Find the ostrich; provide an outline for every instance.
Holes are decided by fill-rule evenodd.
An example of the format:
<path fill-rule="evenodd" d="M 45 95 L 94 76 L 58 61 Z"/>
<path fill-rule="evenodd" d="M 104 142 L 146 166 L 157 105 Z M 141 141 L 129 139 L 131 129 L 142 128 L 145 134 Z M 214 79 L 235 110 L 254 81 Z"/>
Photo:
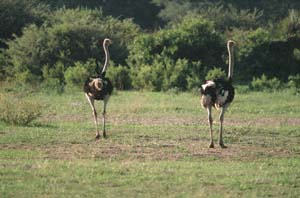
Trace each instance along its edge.
<path fill-rule="evenodd" d="M 90 77 L 85 81 L 83 89 L 86 97 L 91 107 L 93 112 L 94 120 L 96 127 L 96 139 L 100 138 L 98 127 L 97 114 L 94 103 L 95 100 L 103 100 L 104 103 L 102 116 L 104 117 L 102 118 L 103 124 L 103 137 L 106 137 L 105 124 L 106 107 L 113 90 L 113 87 L 111 81 L 107 78 L 105 77 L 105 73 L 108 65 L 110 56 L 109 55 L 108 47 L 111 43 L 111 40 L 106 38 L 103 42 L 103 46 L 105 54 L 105 62 L 102 71 L 95 77 Z"/>
<path fill-rule="evenodd" d="M 223 142 L 222 134 L 223 132 L 223 127 L 224 115 L 226 110 L 234 98 L 234 89 L 232 85 L 232 78 L 234 62 L 233 51 L 233 47 L 235 42 L 230 39 L 227 43 L 227 47 L 229 55 L 229 65 L 228 78 L 224 79 L 220 78 L 206 81 L 206 83 L 201 86 L 201 104 L 203 108 L 206 108 L 208 115 L 208 119 L 210 130 L 210 143 L 209 147 L 214 149 L 213 132 L 212 125 L 213 121 L 211 113 L 212 107 L 213 105 L 216 109 L 220 110 L 220 114 L 219 118 L 220 122 L 219 135 L 219 144 L 222 148 L 226 148 Z"/>

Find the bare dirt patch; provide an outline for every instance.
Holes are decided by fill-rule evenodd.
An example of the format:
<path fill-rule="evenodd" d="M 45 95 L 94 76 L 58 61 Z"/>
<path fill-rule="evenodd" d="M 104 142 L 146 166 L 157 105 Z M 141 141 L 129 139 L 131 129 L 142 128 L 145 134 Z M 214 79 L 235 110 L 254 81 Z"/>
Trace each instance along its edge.
<path fill-rule="evenodd" d="M 38 152 L 42 155 L 37 156 L 37 158 L 67 160 L 90 159 L 119 160 L 124 161 L 131 160 L 146 161 L 157 160 L 155 161 L 164 160 L 183 160 L 187 158 L 191 158 L 196 160 L 204 158 L 224 160 L 254 160 L 260 157 L 266 156 L 281 157 L 296 155 L 300 155 L 290 150 L 277 147 L 275 148 L 254 146 L 240 145 L 237 144 L 229 145 L 227 149 L 222 149 L 216 144 L 214 149 L 208 148 L 208 142 L 195 138 L 193 139 L 182 139 L 178 141 L 154 140 L 154 139 L 144 143 L 131 145 L 117 143 L 110 140 L 91 141 L 86 144 L 66 144 L 44 145 L 19 145 L 13 144 L 0 145 L 0 150 L 25 150 Z"/>
<path fill-rule="evenodd" d="M 96 142 L 88 145 L 80 144 L 57 145 L 48 147 L 41 147 L 37 149 L 43 153 L 45 157 L 55 159 L 63 159 L 67 160 L 78 159 L 96 159 L 119 160 L 174 160 L 179 159 L 183 157 L 183 153 L 175 152 L 173 151 L 173 147 L 166 146 L 164 145 L 155 147 L 151 146 L 136 145 L 118 144 L 116 143 L 108 145 L 109 144 L 101 144 L 100 142 Z"/>
<path fill-rule="evenodd" d="M 41 150 L 48 158 L 67 159 L 98 159 L 96 158 L 112 160 L 142 160 L 140 161 L 149 160 L 182 160 L 185 158 L 215 158 L 225 160 L 241 159 L 250 160 L 257 158 L 257 155 L 272 156 L 281 157 L 294 155 L 291 151 L 280 148 L 266 148 L 250 146 L 229 145 L 228 149 L 222 149 L 217 146 L 213 149 L 209 149 L 206 142 L 194 141 L 196 142 L 187 142 L 175 144 L 168 144 L 167 142 L 147 145 L 130 145 L 124 144 L 102 145 L 98 143 L 91 144 L 87 146 L 82 144 L 58 146 L 57 147 L 43 148 Z"/>
<path fill-rule="evenodd" d="M 161 125 L 167 126 L 197 125 L 207 125 L 207 119 L 204 117 L 197 117 L 189 116 L 191 117 L 175 116 L 170 116 L 162 118 L 158 117 L 147 117 L 135 116 L 123 114 L 124 115 L 113 115 L 108 118 L 109 122 L 115 125 L 133 124 L 136 125 L 156 126 Z M 300 126 L 300 118 L 283 118 L 274 117 L 270 118 L 246 119 L 240 118 L 242 119 L 238 119 L 226 118 L 224 122 L 225 125 L 234 126 L 264 126 L 269 127 L 267 126 L 277 127 L 285 125 L 292 126 Z M 219 122 L 216 118 L 213 123 L 218 124 Z"/>

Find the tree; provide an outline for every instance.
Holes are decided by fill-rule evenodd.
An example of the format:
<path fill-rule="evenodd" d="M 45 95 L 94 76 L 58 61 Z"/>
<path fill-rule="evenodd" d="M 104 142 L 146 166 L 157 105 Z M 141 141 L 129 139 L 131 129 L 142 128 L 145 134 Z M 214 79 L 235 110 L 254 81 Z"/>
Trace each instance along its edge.
<path fill-rule="evenodd" d="M 14 40 L 7 42 L 9 49 L 6 51 L 10 58 L 12 65 L 9 71 L 13 75 L 18 76 L 25 81 L 34 81 L 38 79 L 43 80 L 43 68 L 48 68 L 48 70 L 55 70 L 56 66 L 62 64 L 65 69 L 73 65 L 78 61 L 85 63 L 91 58 L 101 60 L 104 58 L 102 46 L 102 40 L 107 37 L 111 38 L 114 43 L 111 49 L 112 59 L 118 64 L 123 64 L 128 54 L 127 46 L 139 31 L 138 27 L 129 20 L 118 20 L 111 17 L 104 17 L 101 11 L 97 10 L 79 9 L 62 9 L 54 12 L 52 17 L 45 24 L 40 27 L 35 25 L 31 25 L 25 28 L 22 36 L 18 37 Z"/>
<path fill-rule="evenodd" d="M 198 85 L 202 82 L 200 78 L 203 80 L 207 70 L 217 65 L 222 67 L 224 64 L 222 57 L 225 46 L 221 37 L 214 29 L 214 25 L 208 21 L 198 16 L 191 15 L 184 18 L 181 23 L 175 24 L 169 28 L 161 30 L 153 34 L 145 34 L 137 37 L 130 47 L 130 54 L 128 58 L 128 65 L 130 66 L 132 74 L 133 86 L 137 88 L 144 88 L 149 87 L 154 90 L 166 90 L 173 87 L 177 87 L 184 90 L 191 87 L 190 82 L 194 86 Z"/>
<path fill-rule="evenodd" d="M 102 9 L 104 16 L 112 16 L 119 19 L 132 18 L 133 22 L 145 29 L 154 29 L 160 25 L 161 21 L 157 15 L 160 10 L 160 7 L 154 4 L 153 4 L 151 0 L 140 0 L 136 1 L 128 0 L 111 0 L 107 1 L 103 0 L 91 0 L 87 1 L 77 0 L 38 0 L 44 2 L 50 5 L 53 9 L 60 8 L 70 8 L 74 9 L 75 8 Z"/>
<path fill-rule="evenodd" d="M 46 18 L 49 11 L 47 5 L 40 3 L 36 0 L 6 0 L 4 1 L 0 1 L 0 30 L 1 28 L 0 35 L 0 39 L 12 39 L 14 34 L 20 36 L 23 28 L 27 25 L 33 23 L 37 25 L 41 25 Z M 0 47 L 5 47 L 6 45 L 0 40 Z"/>

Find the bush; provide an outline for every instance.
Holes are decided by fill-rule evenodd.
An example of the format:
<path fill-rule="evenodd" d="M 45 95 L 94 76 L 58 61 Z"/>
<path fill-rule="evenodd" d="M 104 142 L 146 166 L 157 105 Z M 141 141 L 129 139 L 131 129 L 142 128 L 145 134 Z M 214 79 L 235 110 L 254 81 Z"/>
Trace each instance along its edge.
<path fill-rule="evenodd" d="M 176 87 L 182 90 L 190 89 L 199 84 L 200 78 L 204 78 L 203 74 L 206 68 L 210 68 L 214 65 L 224 65 L 222 58 L 225 47 L 225 42 L 223 43 L 222 38 L 214 29 L 214 25 L 201 17 L 197 18 L 193 16 L 187 16 L 181 22 L 170 27 L 151 34 L 144 34 L 136 38 L 130 48 L 130 54 L 128 58 L 128 64 L 131 69 L 131 74 L 134 88 L 145 88 L 157 90 L 167 90 Z"/>
<path fill-rule="evenodd" d="M 292 9 L 288 11 L 288 15 L 280 21 L 279 22 L 275 24 L 275 28 L 273 28 L 274 35 L 278 38 L 283 39 L 288 39 L 288 37 L 299 37 L 300 33 L 300 13 L 299 11 L 295 9 Z"/>
<path fill-rule="evenodd" d="M 4 1 L 0 1 L 0 16 L 1 20 L 0 27 L 1 31 L 0 32 L 0 39 L 11 39 L 14 34 L 21 35 L 21 31 L 26 25 L 34 23 L 38 25 L 42 24 L 44 20 L 46 20 L 49 10 L 48 6 L 40 1 L 36 0 L 8 0 Z M 2 45 L 2 40 L 0 40 L 0 45 Z"/>
<path fill-rule="evenodd" d="M 142 65 L 137 73 L 134 70 L 131 74 L 132 82 L 133 87 L 139 89 L 143 89 L 153 91 L 160 91 L 162 86 L 162 80 L 158 80 L 163 78 L 162 77 L 158 72 L 160 70 L 156 69 L 160 67 L 159 65 L 155 65 L 158 67 L 152 67 L 148 65 Z"/>
<path fill-rule="evenodd" d="M 102 42 L 104 38 L 109 36 L 113 43 L 110 49 L 113 58 L 116 63 L 124 64 L 128 54 L 127 46 L 133 39 L 140 29 L 129 19 L 121 20 L 115 19 L 111 17 L 104 17 L 101 11 L 97 10 L 75 9 L 61 9 L 53 13 L 47 22 L 40 27 L 33 25 L 24 28 L 22 36 L 18 37 L 14 40 L 6 42 L 9 47 L 7 51 L 12 67 L 9 71 L 11 76 L 22 75 L 23 72 L 30 74 L 25 76 L 24 80 L 31 81 L 28 78 L 43 80 L 44 70 L 50 73 L 57 73 L 53 77 L 57 78 L 59 74 L 62 82 L 62 71 L 57 69 L 63 69 L 63 73 L 69 67 L 79 61 L 85 63 L 91 58 L 100 60 L 104 60 L 104 54 L 101 41 Z M 58 64 L 64 65 L 64 68 L 57 68 Z"/>
<path fill-rule="evenodd" d="M 239 86 L 235 86 L 236 92 L 240 94 L 244 94 L 249 92 L 250 90 L 250 89 L 249 85 L 237 85 Z"/>
<path fill-rule="evenodd" d="M 281 83 L 280 80 L 275 77 L 271 79 L 268 79 L 266 75 L 263 74 L 260 78 L 253 78 L 252 82 L 251 83 L 251 89 L 257 91 L 274 91 L 280 88 L 281 87 Z"/>
<path fill-rule="evenodd" d="M 33 102 L 27 101 L 19 97 L 6 94 L 1 94 L 0 97 L 0 121 L 10 124 L 21 125 L 27 125 L 34 120 L 41 116 L 41 105 L 35 101 Z"/>
<path fill-rule="evenodd" d="M 173 88 L 176 88 L 180 90 L 186 90 L 196 84 L 196 80 L 195 75 L 190 73 L 190 69 L 195 68 L 193 65 L 197 63 L 190 63 L 185 59 L 179 59 L 176 61 L 171 60 L 170 58 L 166 57 L 157 56 L 157 58 L 152 66 L 148 65 L 144 65 L 140 67 L 138 71 L 134 70 L 131 70 L 131 74 L 132 82 L 134 88 L 151 90 L 158 91 L 162 91 L 160 90 L 166 91 Z M 160 59 L 163 58 L 163 60 Z"/>
<path fill-rule="evenodd" d="M 216 1 L 212 4 L 211 1 L 174 1 L 154 0 L 154 2 L 163 7 L 159 15 L 162 19 L 171 23 L 177 23 L 186 15 L 190 13 L 197 13 L 210 21 L 213 21 L 218 29 L 223 32 L 234 27 L 242 29 L 249 29 L 257 27 L 261 25 L 263 13 L 264 12 L 257 9 L 238 9 L 232 5 L 232 1 L 226 5 L 220 1 Z"/>
<path fill-rule="evenodd" d="M 84 83 L 89 76 L 90 76 L 88 68 L 91 65 L 87 64 L 83 64 L 80 62 L 76 62 L 75 65 L 76 66 L 70 67 L 64 72 L 64 76 L 66 84 L 69 86 L 83 86 Z"/>
<path fill-rule="evenodd" d="M 288 87 L 294 90 L 296 94 L 297 93 L 300 93 L 300 74 L 296 74 L 298 75 L 290 75 L 288 78 Z"/>
<path fill-rule="evenodd" d="M 63 84 L 64 82 L 64 73 L 66 69 L 66 67 L 63 63 L 59 61 L 54 65 L 53 66 L 45 65 L 42 70 L 42 76 L 44 81 L 48 81 L 48 79 L 58 79 L 60 84 Z"/>
<path fill-rule="evenodd" d="M 232 31 L 233 36 L 233 40 L 237 41 L 236 51 L 235 49 L 236 64 L 234 70 L 234 77 L 235 81 L 248 82 L 252 80 L 253 76 L 261 76 L 262 73 L 270 77 L 275 76 L 282 80 L 286 80 L 291 73 L 299 73 L 300 70 L 298 56 L 299 58 L 299 51 L 294 49 L 299 48 L 299 38 L 290 38 L 286 40 L 281 40 L 273 38 L 276 36 L 272 31 L 263 28 L 257 28 L 259 29 L 246 31 L 236 30 Z"/>
<path fill-rule="evenodd" d="M 53 93 L 62 94 L 64 91 L 64 85 L 62 84 L 61 83 L 59 79 L 57 78 L 47 78 L 47 80 L 44 80 L 40 87 L 40 89 L 44 92 L 49 93 Z"/>
<path fill-rule="evenodd" d="M 194 89 L 198 90 L 198 89 L 203 83 L 205 78 L 204 74 L 206 73 L 207 67 L 203 67 L 201 61 L 194 61 L 189 64 L 189 71 L 186 78 L 188 86 L 188 90 L 192 90 Z"/>
<path fill-rule="evenodd" d="M 168 90 L 167 90 L 166 94 L 167 93 L 171 95 L 178 95 L 179 94 L 181 90 L 177 87 L 174 87 Z"/>
<path fill-rule="evenodd" d="M 264 73 L 271 75 L 270 73 L 275 69 L 269 68 L 275 64 L 270 64 L 271 59 L 268 57 L 269 53 L 270 45 L 272 36 L 270 32 L 262 28 L 259 28 L 255 30 L 242 31 L 240 30 L 233 30 L 233 38 L 238 44 L 235 51 L 235 58 L 236 62 L 234 70 L 234 76 L 235 80 L 242 81 L 251 81 L 252 77 L 260 75 Z"/>
<path fill-rule="evenodd" d="M 107 69 L 107 73 L 106 75 L 112 82 L 115 88 L 119 90 L 127 90 L 131 88 L 131 80 L 129 70 L 129 68 L 120 65 L 118 66 L 109 65 L 111 66 Z"/>
<path fill-rule="evenodd" d="M 210 70 L 209 70 L 205 78 L 206 80 L 210 80 L 214 79 L 221 78 L 225 79 L 226 77 L 226 73 L 220 68 L 215 68 Z"/>
<path fill-rule="evenodd" d="M 167 67 L 164 80 L 164 84 L 163 89 L 166 90 L 173 88 L 177 88 L 182 90 L 186 90 L 187 88 L 187 81 L 188 65 L 189 65 L 188 60 L 184 59 L 179 59 L 173 64 L 168 64 Z"/>

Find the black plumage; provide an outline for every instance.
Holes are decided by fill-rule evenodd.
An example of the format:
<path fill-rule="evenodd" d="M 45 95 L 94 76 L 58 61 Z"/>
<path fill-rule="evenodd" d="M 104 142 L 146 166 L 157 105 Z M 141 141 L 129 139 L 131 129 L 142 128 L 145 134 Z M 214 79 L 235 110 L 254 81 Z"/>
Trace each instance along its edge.
<path fill-rule="evenodd" d="M 213 106 L 217 108 L 219 108 L 229 104 L 233 101 L 235 93 L 234 88 L 232 85 L 231 80 L 219 78 L 218 79 L 214 79 L 210 81 L 206 81 L 206 83 L 205 84 L 201 86 L 200 90 L 202 97 L 210 97 L 208 98 L 205 103 L 202 99 L 202 105 L 205 109 L 208 106 Z"/>
<path fill-rule="evenodd" d="M 235 95 L 234 89 L 232 85 L 231 79 L 224 79 L 221 78 L 213 80 L 216 85 L 216 92 L 217 96 L 226 97 L 225 102 L 220 105 L 223 106 L 232 102 L 234 98 L 234 93 Z M 228 95 L 226 96 L 226 92 L 228 92 Z M 217 100 L 216 102 L 218 102 Z"/>
<path fill-rule="evenodd" d="M 110 95 L 111 95 L 113 91 L 113 87 L 112 83 L 109 78 L 103 77 L 94 77 L 89 78 L 85 81 L 83 89 L 85 93 L 91 96 L 96 100 L 104 100 L 105 96 Z M 101 90 L 98 90 L 95 85 L 93 86 L 91 86 L 92 82 L 96 79 L 100 79 L 98 80 L 102 83 L 102 87 Z"/>
<path fill-rule="evenodd" d="M 104 70 L 100 70 L 100 67 L 97 59 L 95 60 L 96 66 L 95 74 L 96 72 L 97 74 L 97 76 L 87 78 L 84 84 L 83 91 L 88 94 L 94 96 L 92 97 L 96 100 L 104 100 L 105 96 L 107 95 L 111 95 L 113 90 L 113 86 L 111 81 L 110 80 L 110 79 L 105 77 L 106 73 L 106 71 Z M 95 79 L 98 79 L 101 84 L 101 90 L 97 89 L 92 83 Z M 103 45 L 106 55 L 108 52 L 108 50 L 105 44 Z M 109 57 L 107 56 L 106 58 L 108 59 Z M 105 62 L 108 63 L 108 60 Z"/>
<path fill-rule="evenodd" d="M 235 93 L 234 88 L 232 85 L 231 80 L 219 78 L 211 81 L 213 84 L 206 86 L 204 90 L 202 86 L 200 90 L 201 91 L 201 95 L 208 95 L 211 97 L 211 101 L 210 105 L 215 106 L 217 105 L 215 104 L 219 104 L 220 106 L 221 107 L 232 102 L 234 98 Z M 217 99 L 217 96 L 224 98 L 226 97 L 226 100 L 225 98 L 224 102 L 219 101 L 218 103 Z M 228 95 L 226 94 L 227 92 L 228 94 Z"/>

